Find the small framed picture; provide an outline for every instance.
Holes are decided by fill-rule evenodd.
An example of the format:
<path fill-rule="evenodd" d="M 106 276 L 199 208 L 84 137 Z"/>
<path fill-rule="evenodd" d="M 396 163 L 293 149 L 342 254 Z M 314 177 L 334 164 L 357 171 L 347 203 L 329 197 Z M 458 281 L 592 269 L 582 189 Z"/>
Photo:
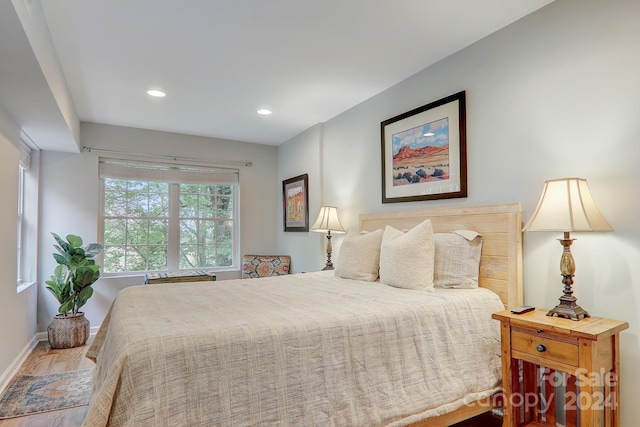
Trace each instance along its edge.
<path fill-rule="evenodd" d="M 465 92 L 463 91 L 428 104 L 384 121 L 381 124 L 382 179 L 382 203 L 390 203 L 467 197 L 466 117 Z"/>
<path fill-rule="evenodd" d="M 285 232 L 309 232 L 309 227 L 308 189 L 308 175 L 304 174 L 283 181 L 283 219 Z"/>

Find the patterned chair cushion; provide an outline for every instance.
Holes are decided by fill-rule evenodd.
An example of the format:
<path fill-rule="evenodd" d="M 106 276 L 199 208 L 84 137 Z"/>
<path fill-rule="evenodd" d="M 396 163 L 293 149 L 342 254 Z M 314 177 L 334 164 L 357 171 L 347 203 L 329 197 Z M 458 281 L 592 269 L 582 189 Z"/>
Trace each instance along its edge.
<path fill-rule="evenodd" d="M 282 275 L 288 274 L 290 269 L 291 257 L 286 255 L 243 255 L 242 272 L 242 278 L 255 278 Z"/>

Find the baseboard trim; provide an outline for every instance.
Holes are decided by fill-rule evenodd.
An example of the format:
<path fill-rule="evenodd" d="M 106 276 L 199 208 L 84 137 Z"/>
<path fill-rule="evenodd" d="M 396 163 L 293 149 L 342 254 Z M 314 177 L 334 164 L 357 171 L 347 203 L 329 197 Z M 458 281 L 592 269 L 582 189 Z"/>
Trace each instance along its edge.
<path fill-rule="evenodd" d="M 22 365 L 40 340 L 38 338 L 39 334 L 36 334 L 25 346 L 13 362 L 9 366 L 0 376 L 0 393 L 4 392 L 4 391 L 8 386 L 13 378 L 17 373 L 20 369 Z M 45 340 L 46 338 L 46 332 L 45 334 Z"/>

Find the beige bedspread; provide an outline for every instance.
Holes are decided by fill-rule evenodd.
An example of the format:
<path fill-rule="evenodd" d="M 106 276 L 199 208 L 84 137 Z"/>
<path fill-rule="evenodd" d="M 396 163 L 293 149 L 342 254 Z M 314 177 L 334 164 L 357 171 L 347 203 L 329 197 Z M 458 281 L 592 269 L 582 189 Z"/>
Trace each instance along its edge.
<path fill-rule="evenodd" d="M 83 426 L 354 426 L 402 425 L 453 410 L 466 403 L 491 394 L 498 388 L 501 374 L 498 322 L 491 320 L 491 313 L 504 309 L 498 297 L 488 290 L 439 290 L 433 293 L 393 288 L 381 284 L 336 278 L 331 271 L 260 279 L 187 283 L 129 287 L 118 294 L 87 355 L 98 358 L 89 411 Z"/>

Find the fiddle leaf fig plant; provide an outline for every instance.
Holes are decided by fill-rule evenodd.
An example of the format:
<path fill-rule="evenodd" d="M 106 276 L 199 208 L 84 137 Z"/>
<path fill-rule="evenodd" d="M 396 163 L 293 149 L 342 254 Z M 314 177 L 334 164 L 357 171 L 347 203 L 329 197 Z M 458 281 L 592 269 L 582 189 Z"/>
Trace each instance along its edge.
<path fill-rule="evenodd" d="M 71 234 L 66 236 L 66 241 L 56 234 L 51 232 L 57 243 L 54 247 L 58 253 L 53 253 L 54 258 L 58 264 L 55 268 L 53 274 L 46 282 L 46 287 L 56 298 L 60 304 L 58 312 L 63 315 L 77 314 L 81 308 L 93 294 L 92 284 L 96 282 L 100 276 L 100 266 L 95 264 L 94 257 L 102 251 L 102 245 L 94 242 L 83 247 L 83 241 L 81 237 Z"/>

